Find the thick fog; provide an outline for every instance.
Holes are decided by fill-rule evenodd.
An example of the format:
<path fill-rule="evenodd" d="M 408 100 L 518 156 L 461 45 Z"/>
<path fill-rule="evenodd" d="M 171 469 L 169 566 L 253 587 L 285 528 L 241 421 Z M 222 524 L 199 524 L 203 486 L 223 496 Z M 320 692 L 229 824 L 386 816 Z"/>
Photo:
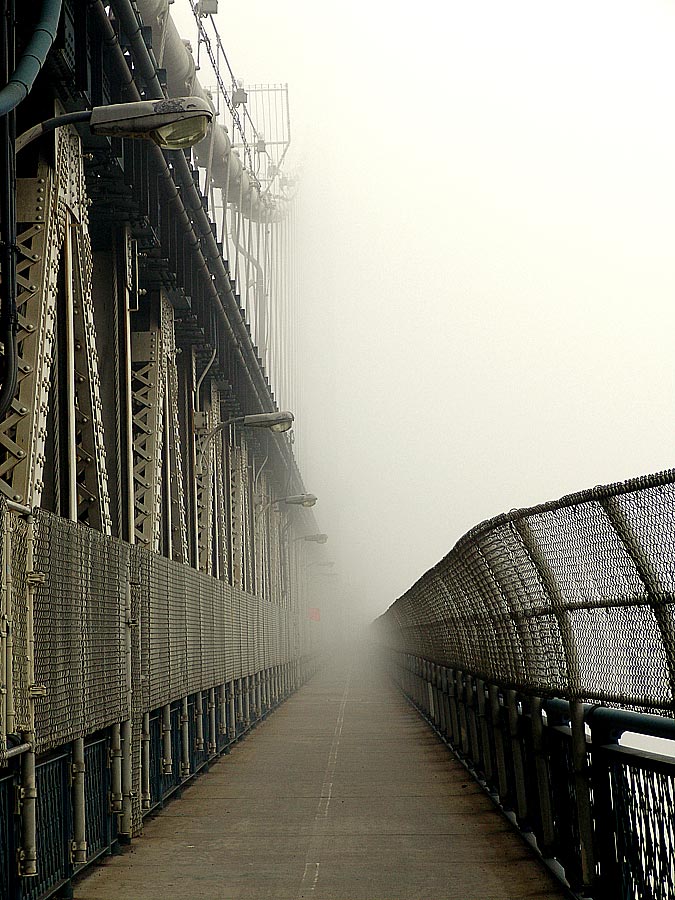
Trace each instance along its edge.
<path fill-rule="evenodd" d="M 299 454 L 307 489 L 318 495 L 317 522 L 330 536 L 328 555 L 348 594 L 368 617 L 383 610 L 476 523 L 509 508 L 531 505 L 577 489 L 669 467 L 673 464 L 675 240 L 675 5 L 669 0 L 604 0 L 383 3 L 347 0 L 335 5 L 299 0 L 232 4 L 221 0 L 217 22 L 236 74 L 246 83 L 289 82 L 293 133 L 293 164 L 301 168 L 301 250 L 303 269 L 301 336 L 303 401 L 297 413 Z M 180 22 L 187 2 L 178 0 L 171 10 Z"/>

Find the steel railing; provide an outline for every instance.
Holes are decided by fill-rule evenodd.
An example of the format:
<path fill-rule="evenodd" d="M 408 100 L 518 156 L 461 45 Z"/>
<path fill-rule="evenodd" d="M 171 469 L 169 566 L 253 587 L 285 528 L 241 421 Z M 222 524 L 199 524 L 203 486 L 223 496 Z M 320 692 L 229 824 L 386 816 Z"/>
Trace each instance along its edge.
<path fill-rule="evenodd" d="M 657 739 L 675 739 L 675 470 L 583 492 L 531 509 L 513 511 L 475 527 L 374 624 L 375 639 L 387 652 L 396 682 L 514 821 L 575 892 L 603 900 L 664 900 L 675 896 L 675 744 L 658 745 Z M 640 738 L 629 745 L 622 737 L 628 732 Z"/>

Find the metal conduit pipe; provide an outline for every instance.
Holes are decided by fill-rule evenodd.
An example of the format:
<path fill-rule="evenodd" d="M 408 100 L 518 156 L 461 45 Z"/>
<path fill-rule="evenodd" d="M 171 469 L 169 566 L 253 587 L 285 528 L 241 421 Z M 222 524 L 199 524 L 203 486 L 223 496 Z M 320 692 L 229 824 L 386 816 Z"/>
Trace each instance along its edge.
<path fill-rule="evenodd" d="M 209 756 L 215 755 L 217 748 L 216 713 L 216 705 L 215 688 L 208 689 L 208 713 L 209 717 L 208 722 L 209 733 L 208 736 L 208 750 Z"/>
<path fill-rule="evenodd" d="M 204 271 L 208 275 L 214 296 L 214 306 L 227 331 L 243 369 L 243 373 L 258 401 L 261 411 L 274 411 L 275 405 L 271 398 L 269 386 L 258 364 L 256 352 L 232 289 L 228 273 L 185 157 L 181 151 L 171 155 L 174 170 L 180 182 L 181 192 L 177 189 L 161 149 L 153 144 L 149 146 L 155 155 L 169 200 L 174 203 L 176 213 L 189 232 L 195 233 L 195 246 L 199 245 L 204 262 Z M 104 40 L 132 99 L 140 99 L 140 94 L 134 83 L 128 80 L 129 70 L 117 38 L 101 0 L 90 0 L 92 11 L 96 13 L 105 36 Z M 273 442 L 300 490 L 303 483 L 290 449 L 283 438 L 275 435 Z M 142 74 L 146 81 L 153 66 L 148 50 L 139 31 L 132 48 Z M 136 16 L 129 0 L 116 0 L 113 6 L 122 21 L 122 13 L 125 9 L 130 28 L 138 28 Z M 153 86 L 148 85 L 148 94 L 157 100 L 163 96 L 156 73 L 153 68 Z M 186 209 L 186 200 L 188 208 L 195 218 L 190 218 Z"/>
<path fill-rule="evenodd" d="M 261 222 L 277 221 L 287 215 L 285 205 L 276 203 L 268 196 L 263 197 L 256 182 L 249 177 L 232 145 L 226 129 L 214 122 L 211 134 L 194 148 L 198 163 L 203 168 L 209 168 L 209 157 L 211 157 L 210 173 L 213 184 L 233 196 L 241 195 L 242 211 L 246 208 L 249 219 Z M 162 65 L 167 73 L 167 90 L 170 97 L 185 96 L 185 92 L 212 102 L 210 93 L 202 87 L 196 75 L 196 66 L 191 53 L 182 40 L 169 13 L 167 0 L 136 0 L 136 6 L 142 17 L 144 23 L 152 28 L 154 33 L 163 33 L 163 50 Z"/>
<path fill-rule="evenodd" d="M 190 764 L 190 747 L 189 724 L 189 710 L 188 697 L 186 696 L 181 699 L 181 715 L 180 719 L 181 729 L 181 776 L 186 779 L 190 774 L 191 767 Z"/>
<path fill-rule="evenodd" d="M 234 740 L 236 737 L 236 693 L 234 680 L 227 683 L 228 718 L 228 722 L 227 735 L 230 740 Z"/>
<path fill-rule="evenodd" d="M 85 795 L 85 761 L 84 738 L 78 738 L 73 741 L 72 760 L 72 796 L 73 818 L 73 845 L 72 849 L 73 861 L 76 865 L 85 863 L 87 859 L 86 824 Z"/>
<path fill-rule="evenodd" d="M 121 725 L 118 723 L 111 726 L 110 760 L 111 772 L 111 813 L 122 813 L 122 758 L 121 735 Z"/>
<path fill-rule="evenodd" d="M 52 46 L 57 32 L 61 11 L 61 0 L 44 0 L 41 17 L 29 42 L 25 49 L 17 66 L 8 83 L 0 91 L 0 116 L 6 115 L 14 109 L 28 96 Z"/>
<path fill-rule="evenodd" d="M 173 771 L 171 731 L 171 704 L 165 704 L 162 708 L 161 716 L 162 736 L 162 750 L 163 754 L 162 763 L 162 775 L 171 775 Z"/>
<path fill-rule="evenodd" d="M 151 752 L 150 716 L 149 712 L 144 712 L 142 719 L 141 748 L 141 804 L 143 809 L 149 809 L 151 805 L 151 781 L 150 776 Z"/>

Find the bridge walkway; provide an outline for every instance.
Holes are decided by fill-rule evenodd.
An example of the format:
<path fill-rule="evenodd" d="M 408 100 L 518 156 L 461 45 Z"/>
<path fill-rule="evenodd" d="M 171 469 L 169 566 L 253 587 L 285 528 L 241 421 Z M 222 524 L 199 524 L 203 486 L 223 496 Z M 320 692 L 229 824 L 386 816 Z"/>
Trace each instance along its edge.
<path fill-rule="evenodd" d="M 365 656 L 358 660 L 333 666 L 318 674 L 252 734 L 145 826 L 145 833 L 127 851 L 95 869 L 75 886 L 76 900 L 161 900 L 185 895 L 194 900 L 508 900 L 550 900 L 566 896 L 545 869 L 392 684 Z"/>

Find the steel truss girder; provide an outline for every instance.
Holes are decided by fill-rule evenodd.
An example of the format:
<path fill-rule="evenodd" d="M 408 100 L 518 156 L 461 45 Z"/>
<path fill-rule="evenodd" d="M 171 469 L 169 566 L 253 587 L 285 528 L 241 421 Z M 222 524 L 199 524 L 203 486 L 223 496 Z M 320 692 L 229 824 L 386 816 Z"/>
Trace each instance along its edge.
<path fill-rule="evenodd" d="M 132 350 L 131 373 L 134 502 L 134 528 L 136 541 L 156 552 L 161 552 L 162 522 L 166 516 L 170 539 L 169 553 L 173 559 L 185 563 L 188 559 L 188 542 L 183 477 L 183 459 L 180 436 L 178 404 L 178 380 L 173 309 L 169 301 L 162 294 L 159 307 L 159 323 L 149 331 L 132 331 L 131 340 Z M 164 496 L 168 498 L 168 508 L 162 509 L 162 481 L 165 476 L 169 481 Z"/>
<path fill-rule="evenodd" d="M 6 417 L 0 424 L 0 444 L 5 452 L 0 467 L 0 490 L 11 499 L 33 506 L 41 505 L 51 377 L 56 345 L 60 261 L 62 254 L 72 253 L 72 283 L 66 286 L 66 304 L 72 296 L 73 310 L 64 309 L 64 313 L 73 317 L 74 361 L 73 408 L 64 409 L 61 414 L 74 423 L 74 457 L 67 463 L 74 467 L 77 519 L 110 534 L 111 522 L 102 420 L 96 339 L 91 292 L 92 258 L 88 227 L 87 200 L 79 137 L 74 129 L 60 129 L 55 134 L 55 169 L 40 160 L 37 177 L 17 180 L 17 237 L 18 378 L 17 393 Z"/>

